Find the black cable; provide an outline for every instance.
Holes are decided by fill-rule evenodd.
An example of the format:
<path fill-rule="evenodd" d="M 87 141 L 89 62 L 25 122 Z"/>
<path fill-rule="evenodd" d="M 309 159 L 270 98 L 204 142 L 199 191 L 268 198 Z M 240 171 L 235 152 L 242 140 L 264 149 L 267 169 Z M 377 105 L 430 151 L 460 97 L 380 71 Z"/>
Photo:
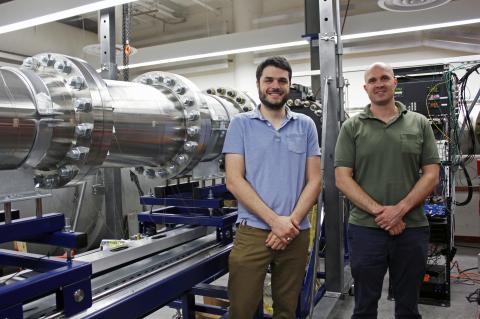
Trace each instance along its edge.
<path fill-rule="evenodd" d="M 479 302 L 480 300 L 480 288 L 477 289 L 468 295 L 466 297 L 467 301 L 472 302 Z"/>
<path fill-rule="evenodd" d="M 347 16 L 348 10 L 349 10 L 350 0 L 348 0 L 344 16 L 342 25 L 341 30 L 341 34 L 343 34 L 343 32 Z"/>
<path fill-rule="evenodd" d="M 471 179 L 465 167 L 465 164 L 462 160 L 458 165 L 462 168 L 466 178 L 467 184 L 468 194 L 467 192 L 467 197 L 464 201 L 460 202 L 454 201 L 454 202 L 456 206 L 464 206 L 468 204 L 471 200 L 473 195 L 473 187 Z"/>
<path fill-rule="evenodd" d="M 470 267 L 472 268 L 468 268 L 461 271 L 458 273 L 460 274 L 468 271 L 477 269 L 479 267 Z"/>
<path fill-rule="evenodd" d="M 457 81 L 460 85 L 459 100 L 460 107 L 463 112 L 464 116 L 464 123 L 461 127 L 467 126 L 468 134 L 470 139 L 471 147 L 468 151 L 466 158 L 462 161 L 465 163 L 472 159 L 475 154 L 475 135 L 473 125 L 471 122 L 469 108 L 467 104 L 466 97 L 466 88 L 469 78 L 474 71 L 478 74 L 478 69 L 480 68 L 480 64 L 477 64 L 466 70 L 465 74 Z"/>

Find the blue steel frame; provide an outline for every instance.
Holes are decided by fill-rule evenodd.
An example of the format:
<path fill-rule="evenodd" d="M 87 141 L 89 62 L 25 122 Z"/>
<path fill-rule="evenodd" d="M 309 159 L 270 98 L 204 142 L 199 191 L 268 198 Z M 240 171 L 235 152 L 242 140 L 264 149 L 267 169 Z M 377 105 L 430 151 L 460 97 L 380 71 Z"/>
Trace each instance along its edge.
<path fill-rule="evenodd" d="M 184 192 L 160 198 L 148 196 L 141 197 L 140 202 L 145 205 L 172 205 L 147 212 L 139 213 L 138 218 L 141 230 L 148 224 L 180 224 L 213 226 L 217 227 L 217 235 L 220 241 L 231 241 L 233 230 L 231 226 L 236 220 L 237 214 L 231 209 L 223 208 L 226 215 L 220 216 L 208 216 L 212 208 L 222 208 L 224 202 L 220 197 L 228 191 L 223 184 L 201 188 L 196 188 L 193 194 Z M 203 283 L 194 287 L 179 299 L 169 305 L 178 309 L 182 309 L 183 318 L 194 318 L 192 314 L 198 311 L 224 316 L 228 315 L 227 309 L 216 306 L 195 303 L 194 296 L 199 295 L 217 297 L 228 299 L 225 291 L 218 291 L 218 287 L 206 285 L 207 281 L 203 281 Z M 321 255 L 320 251 L 311 251 L 301 293 L 300 292 L 297 310 L 297 318 L 306 318 L 309 314 L 310 296 L 309 292 L 312 284 L 316 282 L 317 278 L 325 278 L 325 273 L 318 272 L 313 269 L 315 253 Z M 325 285 L 321 285 L 315 293 L 313 303 L 317 304 L 327 291 Z M 317 240 L 321 243 L 318 247 L 322 247 L 326 240 L 324 227 L 326 223 L 322 223 L 320 236 Z M 255 318 L 271 318 L 264 314 L 262 305 L 260 305 Z M 345 235 L 344 242 L 345 251 L 344 258 L 347 263 L 349 258 L 348 244 Z M 348 224 L 344 223 L 345 233 Z"/>
<path fill-rule="evenodd" d="M 44 259 L 40 257 L 27 256 L 26 254 L 12 251 L 0 250 L 0 264 L 31 269 L 40 273 L 36 275 L 18 282 L 0 287 L 0 318 L 23 318 L 22 304 L 50 293 L 56 293 L 57 309 L 63 309 L 66 316 L 70 316 L 90 307 L 92 303 L 90 278 L 92 270 L 90 263 L 77 262 L 52 258 Z M 83 298 L 75 300 L 75 294 L 78 290 L 83 296 Z"/>
<path fill-rule="evenodd" d="M 140 197 L 140 203 L 143 205 L 153 205 L 172 206 L 185 207 L 208 208 L 218 209 L 223 207 L 223 196 L 228 193 L 228 191 L 225 184 L 220 184 L 218 185 L 194 188 L 192 192 L 181 192 L 164 197 L 144 196 Z"/>
<path fill-rule="evenodd" d="M 62 231 L 65 224 L 65 219 L 63 214 L 59 213 L 53 213 L 49 214 L 46 214 L 42 217 L 32 217 L 17 219 L 8 224 L 0 223 L 0 243 L 15 241 L 23 241 L 47 244 L 70 248 L 81 248 L 85 246 L 87 242 L 86 234 L 73 232 L 64 232 Z"/>
<path fill-rule="evenodd" d="M 227 215 L 211 216 L 202 215 L 204 212 L 204 208 L 188 208 L 174 207 L 170 206 L 161 208 L 147 212 L 139 213 L 137 216 L 139 223 L 139 229 L 141 233 L 144 233 L 149 224 L 176 224 L 191 225 L 212 226 L 217 228 L 217 241 L 227 244 L 233 241 L 233 225 L 237 219 L 237 212 L 231 208 L 224 208 L 223 211 Z M 188 214 L 184 214 L 183 212 L 189 212 Z"/>
<path fill-rule="evenodd" d="M 297 310 L 297 318 L 306 318 L 309 316 L 310 302 L 311 302 L 309 293 L 312 284 L 314 284 L 317 278 L 325 279 L 325 272 L 314 271 L 313 267 L 314 263 L 312 262 L 316 252 L 320 257 L 325 257 L 325 255 L 319 251 L 315 252 L 312 250 L 309 257 L 307 269 L 304 279 L 303 286 L 300 294 L 299 299 Z M 324 295 L 326 291 L 326 286 L 323 284 L 316 290 L 313 302 L 315 306 Z M 325 220 L 321 225 L 321 229 L 320 238 L 314 239 L 319 241 L 319 247 L 323 247 L 326 243 L 325 228 Z M 344 261 L 346 266 L 349 262 L 349 257 L 350 255 L 348 243 L 347 236 L 344 236 Z M 347 234 L 348 226 L 347 220 L 344 224 L 344 233 Z"/>
<path fill-rule="evenodd" d="M 90 278 L 92 271 L 91 265 L 87 263 L 52 258 L 7 250 L 0 250 L 0 265 L 13 266 L 22 269 L 30 269 L 38 274 L 11 284 L 7 284 L 10 278 L 5 279 L 0 288 L 0 318 L 23 318 L 22 304 L 32 300 L 56 292 L 56 303 L 57 309 L 62 309 L 66 316 L 70 316 L 90 307 L 92 303 Z M 15 241 L 23 241 L 48 244 L 69 248 L 76 248 L 85 246 L 87 242 L 86 233 L 62 232 L 65 225 L 65 220 L 63 214 L 53 213 L 38 217 L 23 218 L 12 220 L 9 224 L 0 223 L 0 243 Z"/>
<path fill-rule="evenodd" d="M 126 314 L 131 318 L 140 318 L 168 304 L 175 298 L 181 298 L 187 301 L 186 305 L 192 301 L 188 294 L 192 287 L 202 282 L 210 282 L 219 277 L 223 276 L 226 272 L 228 268 L 228 257 L 232 246 L 226 246 L 225 249 L 209 256 L 200 262 L 189 266 L 163 280 L 156 282 L 142 290 L 129 295 L 126 299 L 121 300 L 91 314 L 84 316 L 84 318 L 125 318 Z M 190 316 L 185 318 L 194 318 L 194 311 L 186 307 L 185 309 Z"/>
<path fill-rule="evenodd" d="M 179 224 L 192 225 L 213 226 L 217 228 L 217 240 L 225 244 L 230 244 L 233 239 L 233 225 L 236 221 L 237 217 L 236 209 L 223 207 L 223 196 L 228 192 L 224 184 L 205 187 L 195 187 L 192 192 L 182 192 L 174 194 L 170 194 L 166 197 L 160 197 L 144 196 L 140 198 L 140 203 L 144 205 L 163 205 L 168 206 L 138 214 L 138 220 L 140 224 L 140 231 L 143 232 L 148 224 Z M 195 304 L 195 295 L 199 295 L 228 298 L 226 288 L 224 287 L 212 286 L 207 284 L 228 272 L 228 256 L 226 256 L 225 263 L 225 267 L 213 275 L 203 279 L 195 286 L 191 286 L 175 301 L 170 303 L 169 306 L 177 309 L 181 309 L 183 318 L 195 318 L 195 311 L 201 311 L 221 315 L 225 315 L 228 310 L 222 307 L 200 304 Z M 212 209 L 222 209 L 222 215 L 212 215 Z"/>

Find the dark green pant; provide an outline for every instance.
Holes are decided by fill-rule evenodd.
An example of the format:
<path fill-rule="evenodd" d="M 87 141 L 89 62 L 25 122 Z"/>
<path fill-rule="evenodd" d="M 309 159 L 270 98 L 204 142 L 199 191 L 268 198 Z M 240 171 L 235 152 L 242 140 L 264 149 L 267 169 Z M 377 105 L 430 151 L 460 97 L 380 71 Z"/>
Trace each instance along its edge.
<path fill-rule="evenodd" d="M 237 230 L 233 248 L 229 260 L 229 278 L 228 289 L 230 302 L 229 319 L 252 319 L 255 312 L 262 298 L 264 282 L 268 266 L 271 265 L 271 276 L 273 307 L 274 311 L 273 319 L 291 319 L 295 318 L 296 307 L 304 276 L 308 252 L 309 238 L 309 230 L 304 230 L 289 244 L 285 250 L 274 251 L 265 245 L 265 241 L 270 231 L 259 229 L 244 225 L 240 225 Z"/>

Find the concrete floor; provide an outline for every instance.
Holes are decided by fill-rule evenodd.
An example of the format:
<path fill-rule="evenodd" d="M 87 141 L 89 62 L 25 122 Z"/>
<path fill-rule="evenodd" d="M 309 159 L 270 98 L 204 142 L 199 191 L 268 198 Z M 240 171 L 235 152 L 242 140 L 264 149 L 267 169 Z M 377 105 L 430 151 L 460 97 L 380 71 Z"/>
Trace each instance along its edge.
<path fill-rule="evenodd" d="M 480 287 L 480 285 L 468 285 L 452 279 L 451 284 L 451 303 L 450 307 L 433 306 L 420 304 L 419 308 L 422 315 L 423 319 L 480 319 L 480 305 L 473 303 L 469 303 L 466 299 L 467 295 Z M 344 299 L 322 298 L 328 300 L 322 300 L 315 309 L 315 319 L 343 319 L 350 318 L 353 309 L 354 301 L 353 296 L 346 295 Z M 458 261 L 461 270 L 478 266 L 478 259 L 477 254 L 480 253 L 480 248 L 470 248 L 457 246 L 457 253 L 453 260 Z M 382 297 L 379 303 L 378 319 L 394 318 L 394 302 L 387 299 L 388 289 L 388 274 L 384 281 L 384 287 Z M 471 271 L 478 272 L 478 269 Z M 321 307 L 323 303 L 326 307 Z"/>
<path fill-rule="evenodd" d="M 424 319 L 480 319 L 480 306 L 474 303 L 469 303 L 466 299 L 467 295 L 480 287 L 480 285 L 468 285 L 465 283 L 461 283 L 452 279 L 451 284 L 451 307 L 446 307 L 423 305 L 419 305 L 420 311 Z M 314 319 L 345 319 L 350 318 L 353 309 L 354 301 L 352 296 L 346 295 L 343 299 L 327 297 L 324 297 L 315 308 Z M 480 247 L 463 247 L 457 244 L 457 253 L 454 260 L 458 261 L 461 270 L 478 266 L 478 259 L 477 254 L 480 253 Z M 387 299 L 388 285 L 388 274 L 384 281 L 384 290 L 379 305 L 378 319 L 384 319 L 394 318 L 394 302 Z M 177 312 L 167 307 L 145 317 L 149 319 L 165 319 L 176 318 Z M 220 279 L 223 284 L 226 284 L 226 275 Z M 478 271 L 478 269 L 471 272 Z"/>

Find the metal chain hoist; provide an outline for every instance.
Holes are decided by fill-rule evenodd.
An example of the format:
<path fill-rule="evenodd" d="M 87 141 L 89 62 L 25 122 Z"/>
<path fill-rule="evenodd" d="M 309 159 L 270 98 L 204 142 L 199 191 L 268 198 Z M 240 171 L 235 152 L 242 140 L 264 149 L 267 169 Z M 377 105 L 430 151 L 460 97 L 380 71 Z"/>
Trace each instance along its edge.
<path fill-rule="evenodd" d="M 122 27 L 122 32 L 123 54 L 123 64 L 124 68 L 123 71 L 123 80 L 128 82 L 129 78 L 129 67 L 128 69 L 129 61 L 129 57 L 132 52 L 132 48 L 130 45 L 130 36 L 131 14 L 131 4 L 123 4 L 122 9 L 123 16 Z"/>

